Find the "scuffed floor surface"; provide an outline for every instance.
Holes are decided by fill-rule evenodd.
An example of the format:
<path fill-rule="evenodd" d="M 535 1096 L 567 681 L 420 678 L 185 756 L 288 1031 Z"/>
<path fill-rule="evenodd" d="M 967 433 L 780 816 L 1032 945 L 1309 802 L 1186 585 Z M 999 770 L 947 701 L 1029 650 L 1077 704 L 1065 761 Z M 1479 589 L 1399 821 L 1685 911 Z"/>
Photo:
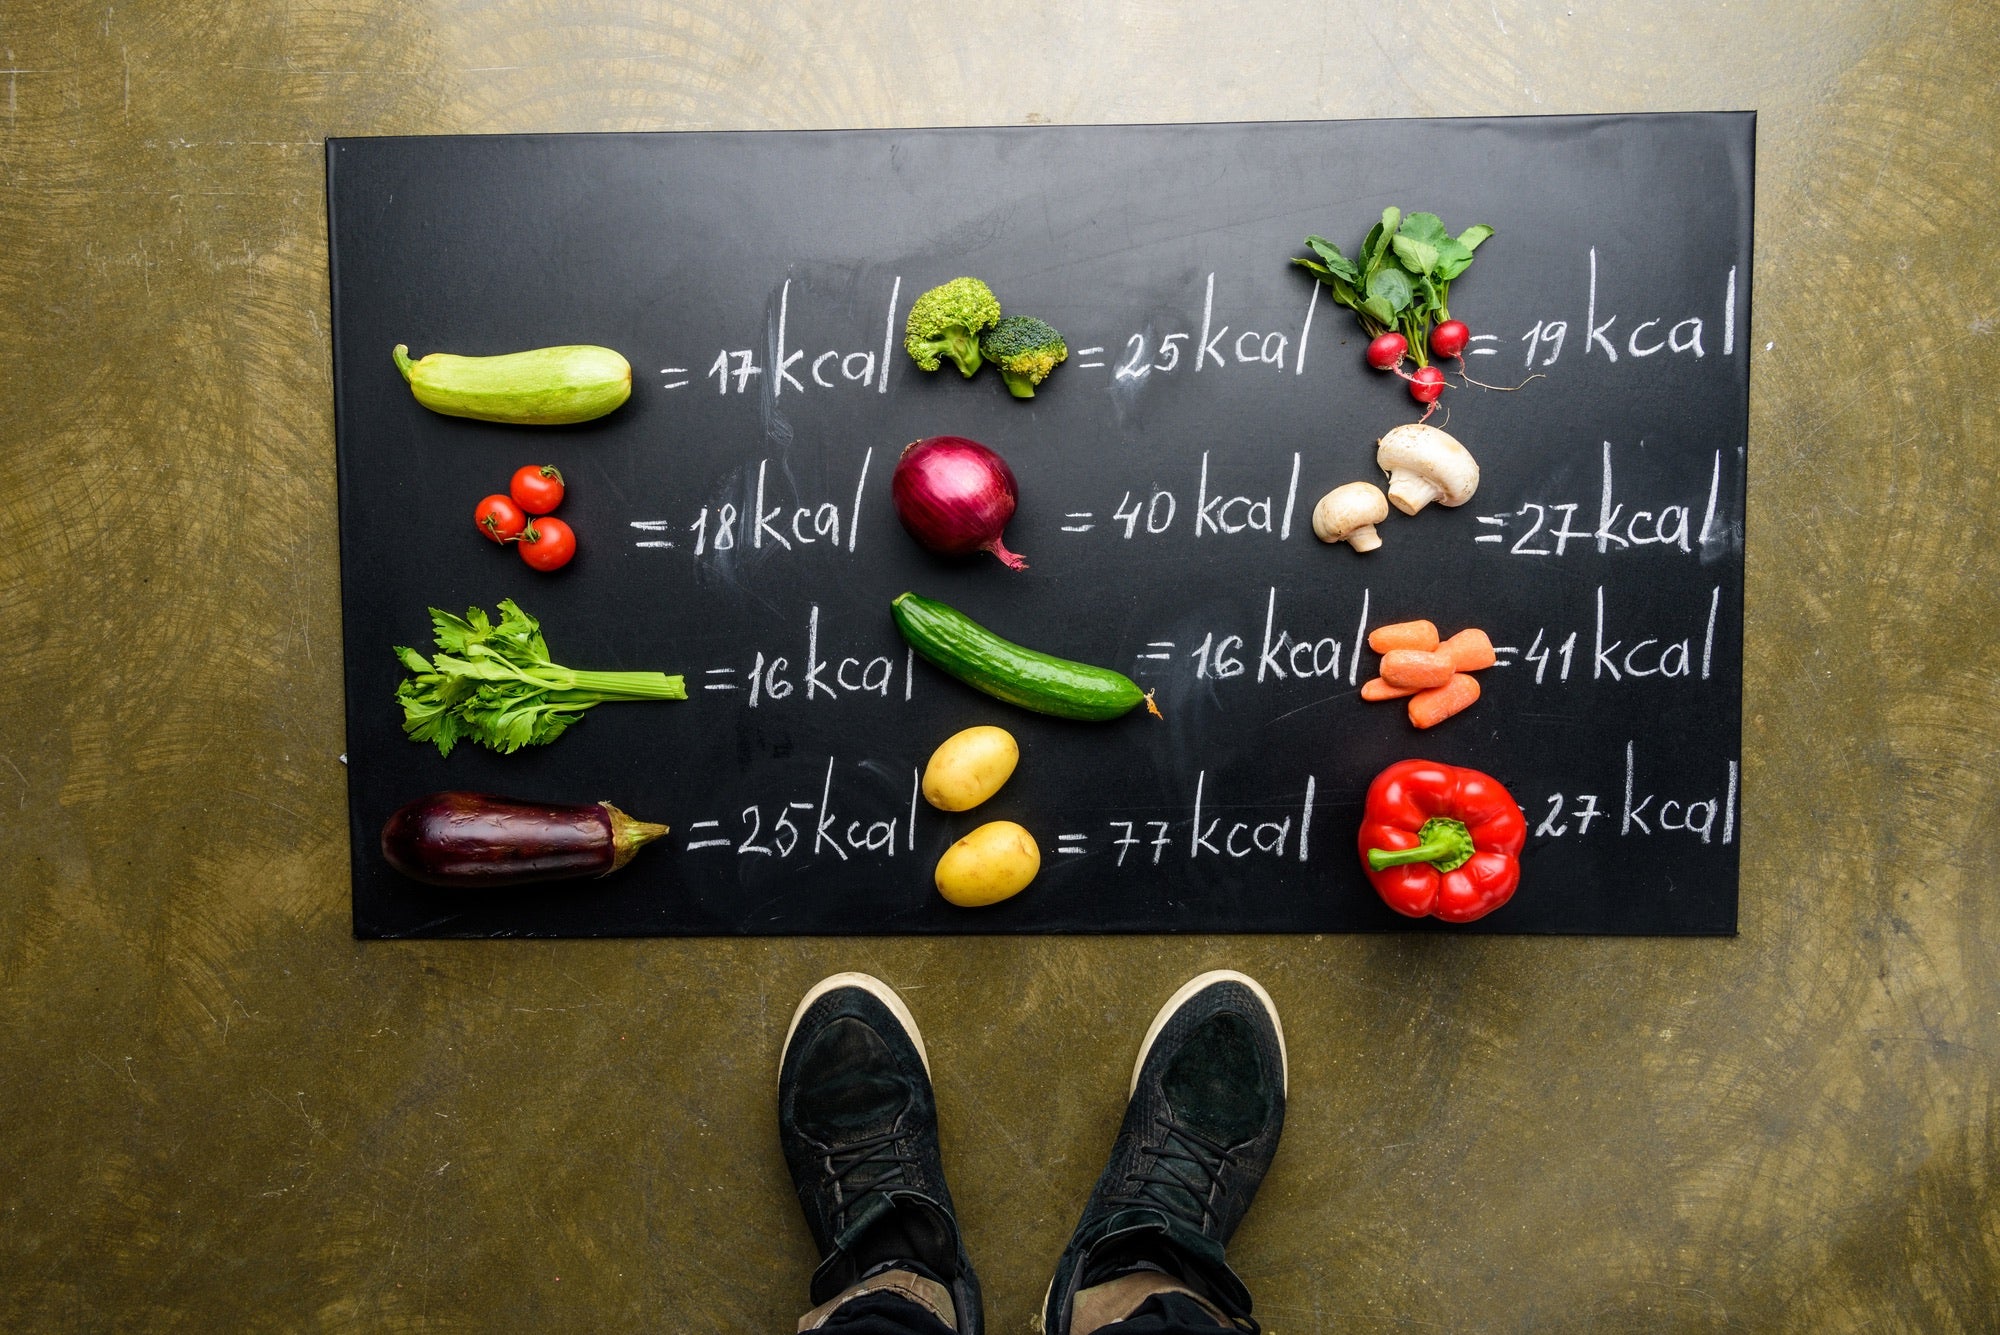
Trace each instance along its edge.
<path fill-rule="evenodd" d="M 1233 1251 L 1271 1331 L 1880 1332 L 1989 1330 L 2000 1277 L 1998 903 L 1986 845 L 1996 802 L 2000 266 L 1992 259 L 2000 10 L 1981 2 L 1692 7 L 1672 2 L 1011 7 L 474 3 L 62 4 L 25 0 L 0 11 L 0 314 L 8 386 L 0 499 L 0 1021 L 0 1327 L 22 1330 L 789 1330 L 813 1259 L 775 1146 L 771 1091 L 784 1024 L 801 990 L 835 968 L 875 970 L 908 997 L 930 1041 L 949 1163 L 995 1331 L 1023 1331 L 1115 1129 L 1133 1049 L 1156 1005 L 1192 972 L 1228 964 L 1268 984 L 1292 1037 L 1292 1109 L 1279 1162 Z M 1204 939 L 355 944 L 349 938 L 322 154 L 326 135 L 1480 114 L 1751 107 L 1761 111 L 1739 940 Z"/>

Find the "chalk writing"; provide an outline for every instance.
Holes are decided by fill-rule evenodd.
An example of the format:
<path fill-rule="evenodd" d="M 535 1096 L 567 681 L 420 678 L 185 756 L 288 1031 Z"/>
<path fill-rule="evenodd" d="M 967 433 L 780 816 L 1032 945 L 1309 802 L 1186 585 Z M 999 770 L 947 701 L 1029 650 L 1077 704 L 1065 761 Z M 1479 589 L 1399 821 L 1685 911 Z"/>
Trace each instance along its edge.
<path fill-rule="evenodd" d="M 903 852 L 914 852 L 916 808 L 914 794 L 919 776 L 912 770 L 913 798 L 907 815 L 873 819 L 863 816 L 850 819 L 835 803 L 834 784 L 837 760 L 829 756 L 817 800 L 795 797 L 757 802 L 743 808 L 725 823 L 724 817 L 691 822 L 684 851 L 724 850 L 737 859 L 761 857 L 783 862 L 798 854 L 802 861 L 827 860 L 827 855 L 839 863 L 870 856 L 892 859 L 897 856 L 900 842 Z"/>
<path fill-rule="evenodd" d="M 883 344 L 879 356 L 872 346 L 873 334 L 856 333 L 834 346 L 799 346 L 792 338 L 792 279 L 785 279 L 780 286 L 775 309 L 767 321 L 763 348 L 720 346 L 701 379 L 713 381 L 718 396 L 748 396 L 753 389 L 775 401 L 787 394 L 845 390 L 887 392 L 899 303 L 901 276 L 892 278 Z M 687 366 L 662 366 L 660 389 L 677 391 L 692 384 Z"/>
<path fill-rule="evenodd" d="M 1574 551 L 1634 551 L 1650 547 L 1692 554 L 1715 540 L 1722 451 L 1714 451 L 1705 505 L 1696 496 L 1652 511 L 1615 499 L 1612 444 L 1602 443 L 1601 485 L 1594 526 L 1587 517 L 1581 528 L 1576 523 L 1578 512 L 1586 510 L 1584 501 L 1547 499 L 1526 500 L 1516 509 L 1475 516 L 1480 529 L 1471 539 L 1476 544 L 1504 545 L 1507 555 L 1534 557 L 1563 557 Z M 1701 516 L 1698 526 L 1693 517 L 1698 511 Z"/>
<path fill-rule="evenodd" d="M 817 499 L 779 491 L 783 478 L 773 478 L 770 458 L 759 459 L 754 474 L 738 474 L 741 501 L 720 501 L 703 506 L 685 526 L 692 557 L 702 559 L 745 550 L 797 552 L 813 549 L 854 553 L 858 547 L 860 509 L 875 449 L 868 447 L 859 462 L 852 494 L 841 502 L 831 498 Z M 651 536 L 672 530 L 674 521 L 657 519 L 628 520 L 632 528 Z M 634 546 L 650 549 L 675 549 L 676 540 L 650 536 L 636 540 Z"/>
<path fill-rule="evenodd" d="M 1683 625 L 1687 632 L 1676 636 L 1674 630 L 1631 638 L 1636 632 L 1620 628 L 1608 608 L 1606 585 L 1595 589 L 1595 617 L 1586 642 L 1578 629 L 1564 635 L 1561 628 L 1537 627 L 1523 660 L 1534 667 L 1533 684 L 1566 684 L 1575 678 L 1618 683 L 1650 678 L 1708 680 L 1712 671 L 1714 642 L 1721 605 L 1721 587 L 1716 585 L 1700 600 L 1698 613 Z M 1507 666 L 1512 648 L 1505 655 L 1496 647 L 1497 666 Z M 1580 646 L 1587 655 L 1580 670 L 1577 659 Z M 1698 660 L 1693 647 L 1698 638 L 1701 646 Z"/>
<path fill-rule="evenodd" d="M 1111 512 L 1110 530 L 1128 542 L 1142 535 L 1156 537 L 1185 532 L 1195 538 L 1264 534 L 1280 541 L 1289 541 L 1296 509 L 1301 457 L 1296 451 L 1291 456 L 1281 504 L 1275 487 L 1261 495 L 1234 491 L 1211 479 L 1210 451 L 1203 452 L 1191 493 L 1153 484 L 1149 489 L 1125 489 Z M 1096 527 L 1095 512 L 1067 512 L 1065 517 L 1073 522 L 1062 527 L 1063 532 L 1090 532 Z M 1186 495 L 1189 502 L 1183 506 L 1181 496 Z"/>
<path fill-rule="evenodd" d="M 1187 656 L 1194 664 L 1196 680 L 1228 681 L 1254 672 L 1254 684 L 1293 680 L 1340 679 L 1345 667 L 1351 683 L 1356 659 L 1340 636 L 1309 630 L 1297 633 L 1279 619 L 1278 587 L 1269 586 L 1256 651 L 1250 651 L 1246 634 L 1212 629 Z M 1148 644 L 1149 652 L 1138 656 L 1143 660 L 1162 659 L 1174 648 L 1173 642 L 1161 641 Z M 1367 590 L 1363 591 L 1361 625 L 1356 638 L 1365 630 Z"/>
<path fill-rule="evenodd" d="M 704 690 L 747 690 L 746 708 L 758 708 L 788 701 L 805 704 L 823 700 L 830 702 L 860 696 L 908 702 L 913 696 L 914 651 L 906 648 L 898 655 L 861 651 L 846 653 L 822 649 L 822 613 L 819 603 L 809 606 L 802 649 L 794 648 L 788 653 L 756 648 L 748 670 L 726 665 L 705 670 Z"/>
<path fill-rule="evenodd" d="M 1217 312 L 1215 272 L 1206 275 L 1201 321 L 1197 331 L 1186 329 L 1158 334 L 1149 329 L 1130 334 L 1111 363 L 1113 382 L 1139 382 L 1154 374 L 1172 375 L 1179 371 L 1198 373 L 1235 367 L 1267 367 L 1282 371 L 1289 365 L 1295 374 L 1303 370 L 1304 354 L 1318 300 L 1317 283 L 1309 297 L 1297 338 L 1297 357 L 1292 359 L 1293 336 L 1280 330 L 1236 329 Z M 1100 345 L 1079 352 L 1079 368 L 1106 364 L 1080 361 L 1084 355 L 1097 356 L 1106 350 Z"/>
<path fill-rule="evenodd" d="M 1705 845 L 1733 843 L 1740 763 L 1733 758 L 1722 761 L 1715 790 L 1667 796 L 1641 783 L 1636 740 L 1625 744 L 1622 796 L 1610 807 L 1599 794 L 1554 792 L 1545 796 L 1545 810 L 1531 832 L 1535 839 L 1585 838 L 1593 834 L 1623 838 L 1685 835 Z"/>
<path fill-rule="evenodd" d="M 1177 820 L 1139 817 L 1106 821 L 1113 868 L 1153 868 L 1183 853 L 1189 862 L 1205 857 L 1234 861 L 1258 859 L 1310 861 L 1312 817 L 1317 795 L 1316 776 L 1307 775 L 1296 808 L 1263 803 L 1262 817 L 1240 817 L 1241 803 L 1218 803 L 1209 792 L 1207 769 L 1198 772 L 1191 814 Z M 1058 854 L 1082 854 L 1089 851 L 1088 832 L 1058 835 Z"/>

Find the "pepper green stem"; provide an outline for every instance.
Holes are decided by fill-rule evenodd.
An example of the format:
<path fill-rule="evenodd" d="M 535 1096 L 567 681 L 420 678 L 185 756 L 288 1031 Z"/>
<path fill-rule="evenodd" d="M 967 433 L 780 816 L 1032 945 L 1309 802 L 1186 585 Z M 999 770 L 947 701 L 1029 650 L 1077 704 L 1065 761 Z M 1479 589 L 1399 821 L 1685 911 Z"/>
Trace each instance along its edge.
<path fill-rule="evenodd" d="M 399 370 L 406 383 L 411 381 L 414 363 L 408 355 L 407 345 L 399 344 L 394 347 L 392 355 Z"/>
<path fill-rule="evenodd" d="M 1373 871 L 1382 871 L 1391 867 L 1419 863 L 1433 863 L 1441 873 L 1455 870 L 1471 859 L 1475 851 L 1468 827 L 1462 822 L 1446 817 L 1432 817 L 1418 830 L 1419 846 L 1403 850 L 1369 849 L 1366 860 Z"/>

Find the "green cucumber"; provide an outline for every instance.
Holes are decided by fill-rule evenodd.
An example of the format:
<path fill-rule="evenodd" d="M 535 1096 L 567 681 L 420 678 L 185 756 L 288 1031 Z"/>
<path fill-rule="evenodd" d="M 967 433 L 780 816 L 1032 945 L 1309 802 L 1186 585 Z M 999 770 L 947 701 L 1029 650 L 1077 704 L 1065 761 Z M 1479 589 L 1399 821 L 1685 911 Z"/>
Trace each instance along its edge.
<path fill-rule="evenodd" d="M 398 344 L 393 351 L 395 363 L 421 405 L 441 414 L 487 421 L 533 425 L 571 424 L 599 418 L 623 404 L 631 394 L 631 367 L 625 358 L 614 350 L 593 345 L 565 345 L 494 356 L 470 357 L 435 352 L 412 362 L 406 345 Z"/>
<path fill-rule="evenodd" d="M 905 592 L 892 600 L 892 613 L 905 640 L 927 661 L 957 679 L 993 697 L 1038 713 L 1075 720 L 1106 721 L 1120 717 L 1150 699 L 1131 679 L 1118 672 L 1047 655 L 1005 640 L 948 605 Z"/>

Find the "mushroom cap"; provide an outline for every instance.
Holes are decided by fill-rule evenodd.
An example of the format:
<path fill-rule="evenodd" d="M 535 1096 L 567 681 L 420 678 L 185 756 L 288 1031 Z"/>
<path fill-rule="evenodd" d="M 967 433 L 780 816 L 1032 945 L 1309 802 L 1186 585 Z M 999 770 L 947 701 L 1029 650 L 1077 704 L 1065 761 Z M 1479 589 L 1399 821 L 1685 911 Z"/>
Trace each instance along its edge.
<path fill-rule="evenodd" d="M 1322 542 L 1335 543 L 1345 540 L 1355 529 L 1385 521 L 1389 513 L 1388 501 L 1380 488 L 1369 482 L 1359 481 L 1342 485 L 1325 494 L 1315 506 L 1312 517 L 1313 531 Z"/>
<path fill-rule="evenodd" d="M 1425 479 L 1436 489 L 1438 502 L 1447 506 L 1461 505 L 1473 495 L 1479 483 L 1479 469 L 1476 461 L 1460 442 L 1441 429 L 1421 424 L 1404 424 L 1391 430 L 1378 441 L 1377 463 L 1385 472 L 1414 474 Z M 1394 500 L 1396 489 L 1392 486 L 1390 497 Z"/>

